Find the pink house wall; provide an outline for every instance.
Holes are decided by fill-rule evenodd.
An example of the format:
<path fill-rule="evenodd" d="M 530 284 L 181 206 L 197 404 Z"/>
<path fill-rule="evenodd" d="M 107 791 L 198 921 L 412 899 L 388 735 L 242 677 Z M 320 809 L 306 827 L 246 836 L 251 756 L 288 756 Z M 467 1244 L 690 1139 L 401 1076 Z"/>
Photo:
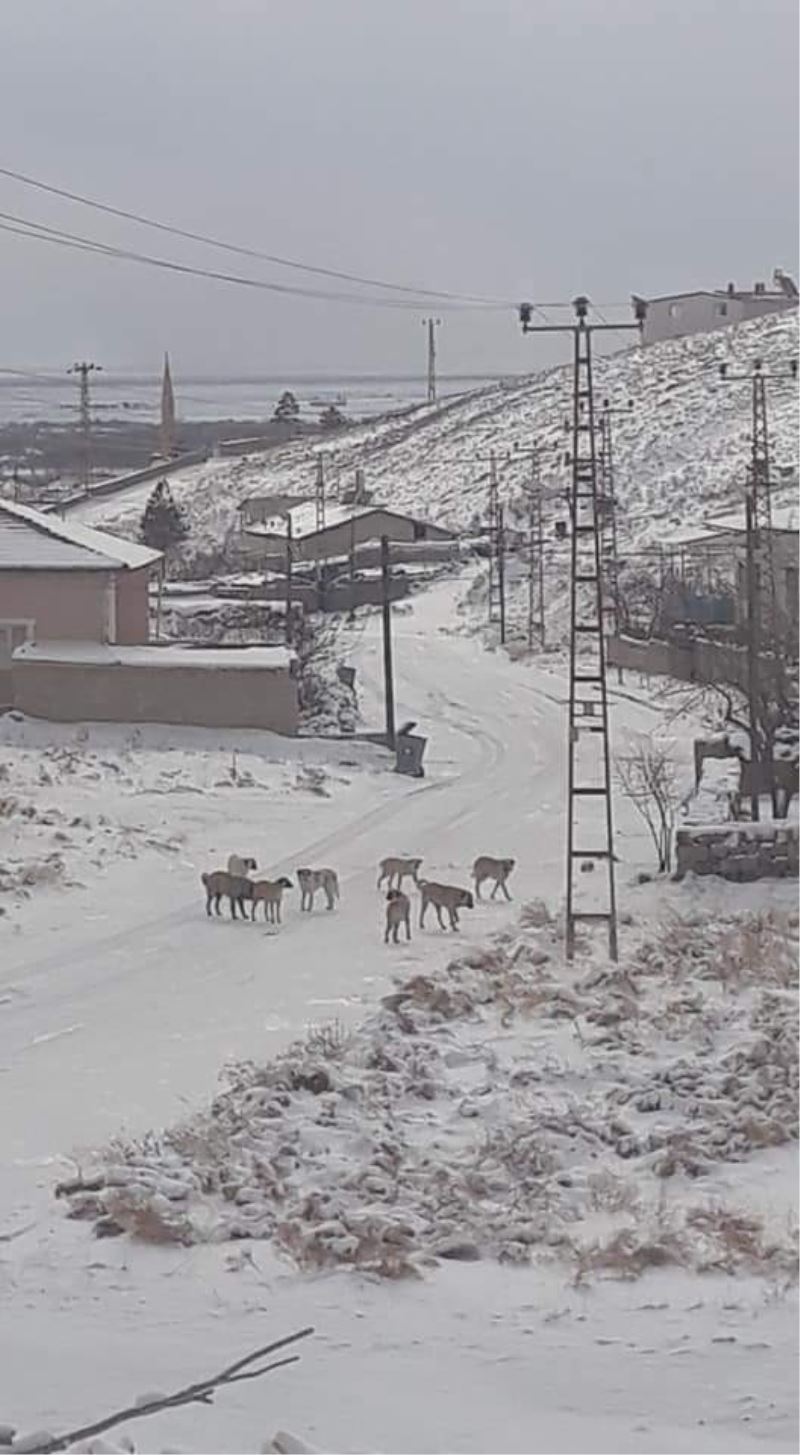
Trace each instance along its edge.
<path fill-rule="evenodd" d="M 124 570 L 119 572 L 39 571 L 0 572 L 0 620 L 20 619 L 33 620 L 35 639 L 107 641 L 113 627 L 113 640 L 120 644 L 147 643 L 149 636 L 148 586 L 149 569 L 145 567 L 135 571 Z M 116 598 L 114 613 L 110 612 L 109 587 L 115 582 Z"/>
<path fill-rule="evenodd" d="M 146 643 L 149 639 L 149 609 L 148 588 L 150 572 L 150 567 L 144 567 L 137 570 L 127 570 L 116 574 L 116 644 L 127 645 Z"/>
<path fill-rule="evenodd" d="M 111 577 L 111 572 L 48 571 L 0 571 L 0 619 L 26 619 L 34 621 L 35 637 L 40 640 L 82 640 L 103 641 L 106 634 L 108 584 Z"/>

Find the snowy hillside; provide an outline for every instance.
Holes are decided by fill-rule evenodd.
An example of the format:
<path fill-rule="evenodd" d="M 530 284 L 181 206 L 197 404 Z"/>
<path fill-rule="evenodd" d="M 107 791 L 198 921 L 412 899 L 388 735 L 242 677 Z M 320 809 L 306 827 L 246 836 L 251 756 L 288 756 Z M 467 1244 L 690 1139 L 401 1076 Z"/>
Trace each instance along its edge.
<path fill-rule="evenodd" d="M 615 458 L 622 538 L 646 542 L 698 518 L 700 511 L 727 505 L 736 499 L 749 452 L 750 392 L 747 382 L 721 383 L 717 363 L 727 360 L 733 372 L 749 371 L 754 359 L 761 356 L 767 369 L 784 368 L 797 352 L 797 321 L 793 314 L 756 320 L 724 331 L 626 351 L 596 361 L 597 402 L 607 396 L 616 408 L 634 402 L 631 417 L 615 420 Z M 535 439 L 545 449 L 544 474 L 554 485 L 564 479 L 563 453 L 567 438 L 562 427 L 570 409 L 571 366 L 567 365 L 516 382 L 484 388 L 434 410 L 428 406 L 350 430 L 327 447 L 329 488 L 334 495 L 339 481 L 350 484 L 356 467 L 364 469 L 366 482 L 378 500 L 457 526 L 466 526 L 475 512 L 485 513 L 487 453 L 528 447 Z M 274 490 L 313 490 L 314 456 L 307 442 L 297 442 L 267 455 L 234 461 L 213 461 L 174 477 L 174 494 L 190 510 L 193 548 L 219 544 L 234 522 L 236 505 L 246 494 Z M 770 389 L 770 421 L 775 471 L 797 461 L 796 391 L 788 381 Z M 149 487 L 136 487 L 120 498 L 82 507 L 80 517 L 134 534 Z M 502 466 L 501 483 L 506 494 L 517 494 L 530 468 L 523 457 Z M 536 365 L 536 337 L 531 339 L 531 364 Z"/>

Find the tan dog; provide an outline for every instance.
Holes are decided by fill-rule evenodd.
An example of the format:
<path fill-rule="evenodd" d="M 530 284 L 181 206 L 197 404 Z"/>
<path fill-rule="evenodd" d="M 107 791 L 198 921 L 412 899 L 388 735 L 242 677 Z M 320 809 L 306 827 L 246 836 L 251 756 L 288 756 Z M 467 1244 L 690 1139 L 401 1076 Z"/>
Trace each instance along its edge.
<path fill-rule="evenodd" d="M 446 885 L 431 881 L 419 881 L 421 896 L 420 928 L 424 928 L 424 916 L 429 904 L 434 904 L 439 924 L 442 929 L 446 928 L 443 916 L 443 909 L 447 909 L 451 930 L 456 930 L 459 924 L 458 915 L 458 907 L 474 908 L 474 900 L 471 892 L 458 887 Z"/>
<path fill-rule="evenodd" d="M 405 925 L 407 942 L 411 939 L 410 921 L 411 913 L 411 903 L 408 896 L 398 889 L 390 889 L 387 894 L 386 924 L 384 942 L 389 943 L 390 935 L 394 944 L 398 943 L 399 930 L 401 925 Z"/>
<path fill-rule="evenodd" d="M 252 889 L 252 898 L 253 902 L 251 919 L 255 921 L 258 903 L 264 903 L 264 918 L 271 923 L 281 923 L 281 903 L 284 890 L 293 888 L 292 883 L 286 876 L 282 876 L 276 881 L 262 880 L 253 882 Z"/>
<path fill-rule="evenodd" d="M 387 879 L 389 888 L 396 887 L 399 891 L 402 887 L 402 882 L 405 877 L 411 877 L 415 884 L 419 883 L 418 875 L 422 862 L 422 858 L 411 858 L 387 857 L 381 861 L 379 866 L 378 889 Z"/>
<path fill-rule="evenodd" d="M 232 875 L 223 869 L 201 874 L 201 879 L 206 891 L 206 913 L 210 916 L 212 911 L 211 907 L 213 902 L 215 914 L 220 915 L 220 899 L 226 896 L 229 900 L 232 920 L 236 918 L 236 908 L 238 904 L 242 919 L 246 919 L 245 901 L 252 899 L 253 883 L 248 878 Z"/>
<path fill-rule="evenodd" d="M 494 880 L 494 887 L 490 896 L 493 900 L 498 889 L 502 889 L 506 900 L 511 900 L 506 881 L 515 867 L 515 859 L 499 859 L 488 856 L 479 856 L 474 862 L 472 870 L 477 898 L 481 898 L 481 885 L 486 879 Z"/>
<path fill-rule="evenodd" d="M 326 908 L 332 911 L 339 898 L 339 888 L 337 874 L 332 869 L 326 868 L 320 869 L 298 868 L 296 872 L 301 894 L 301 910 L 313 911 L 313 903 L 316 892 L 321 889 L 326 895 Z"/>

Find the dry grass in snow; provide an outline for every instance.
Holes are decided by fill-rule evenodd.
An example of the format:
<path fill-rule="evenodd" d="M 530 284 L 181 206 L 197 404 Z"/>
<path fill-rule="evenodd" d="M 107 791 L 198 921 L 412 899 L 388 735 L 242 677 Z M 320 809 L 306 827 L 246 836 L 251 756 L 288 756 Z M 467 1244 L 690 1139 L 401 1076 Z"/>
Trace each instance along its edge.
<path fill-rule="evenodd" d="M 357 1030 L 321 1026 L 267 1065 L 239 1064 L 226 1068 L 223 1089 L 207 1111 L 162 1134 L 108 1148 L 97 1160 L 96 1177 L 64 1189 L 71 1216 L 91 1219 L 97 1231 L 172 1242 L 269 1238 L 303 1269 L 347 1265 L 389 1278 L 417 1274 L 440 1258 L 526 1262 L 539 1255 L 566 1261 L 579 1281 L 591 1276 L 634 1277 L 659 1264 L 790 1278 L 795 1266 L 795 1238 L 773 1209 L 744 1207 L 717 1192 L 719 1171 L 797 1138 L 796 917 L 763 915 L 669 922 L 658 939 L 644 940 L 622 965 L 584 958 L 569 968 L 545 904 L 526 905 L 517 928 L 453 960 L 441 973 L 408 977 Z"/>

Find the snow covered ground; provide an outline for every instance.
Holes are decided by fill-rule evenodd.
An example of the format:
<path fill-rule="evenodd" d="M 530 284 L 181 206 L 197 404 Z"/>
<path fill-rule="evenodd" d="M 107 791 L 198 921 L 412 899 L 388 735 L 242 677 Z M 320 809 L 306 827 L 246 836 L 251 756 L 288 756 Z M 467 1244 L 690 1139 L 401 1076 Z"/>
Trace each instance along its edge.
<path fill-rule="evenodd" d="M 722 331 L 625 351 L 596 361 L 595 378 L 598 402 L 607 396 L 614 407 L 634 405 L 631 415 L 615 418 L 614 443 L 620 533 L 623 544 L 658 541 L 666 532 L 698 523 L 698 505 L 711 514 L 739 501 L 750 447 L 751 399 L 748 382 L 721 383 L 717 364 L 726 359 L 732 372 L 749 372 L 755 357 L 762 357 L 766 369 L 784 369 L 797 352 L 797 317 L 789 313 L 756 320 Z M 501 455 L 536 442 L 543 448 L 546 484 L 565 485 L 563 425 L 571 410 L 572 366 L 564 366 L 524 379 L 477 390 L 439 408 L 421 407 L 405 416 L 355 428 L 331 443 L 327 471 L 330 490 L 352 482 L 356 467 L 364 470 L 366 484 L 382 502 L 464 528 L 475 513 L 486 516 L 486 456 L 491 449 Z M 247 493 L 313 490 L 315 458 L 306 442 L 298 442 L 264 456 L 232 461 L 212 461 L 172 477 L 173 493 L 188 511 L 192 526 L 191 551 L 217 547 L 234 524 L 236 506 Z M 797 390 L 788 380 L 770 388 L 770 431 L 774 469 L 797 465 Z M 79 507 L 78 518 L 135 535 L 150 485 Z M 523 456 L 513 457 L 501 468 L 501 492 L 507 497 L 518 494 L 531 469 Z M 536 335 L 531 336 L 531 369 L 536 369 Z"/>
<path fill-rule="evenodd" d="M 20 803 L 0 821 L 4 859 L 23 867 L 58 853 L 64 870 L 0 894 L 0 1182 L 0 1362 L 4 1375 L 0 1422 L 60 1429 L 127 1402 L 147 1388 L 171 1389 L 308 1322 L 317 1329 L 298 1366 L 221 1394 L 214 1407 L 176 1411 L 130 1427 L 139 1449 L 252 1450 L 277 1427 L 291 1428 L 320 1448 L 344 1451 L 788 1451 L 796 1448 L 795 1298 L 786 1250 L 792 1241 L 793 1143 L 783 1139 L 794 1110 L 777 1067 L 790 1078 L 794 886 L 636 883 L 652 862 L 642 826 L 624 802 L 617 807 L 622 963 L 612 975 L 597 947 L 567 972 L 554 930 L 518 919 L 526 902 L 560 907 L 563 871 L 564 684 L 557 673 L 519 666 L 452 631 L 460 582 L 443 582 L 395 619 L 398 718 L 415 718 L 430 739 L 423 782 L 391 776 L 379 751 L 358 743 L 283 742 L 266 735 L 63 729 L 2 719 L 3 795 Z M 397 1220 L 412 1220 L 411 1260 L 423 1276 L 396 1281 L 303 1255 L 301 1240 L 145 1245 L 128 1236 L 98 1240 L 51 1192 L 109 1144 L 204 1115 L 225 1062 L 268 1062 L 334 1019 L 354 1057 L 330 1060 L 331 1100 L 301 1088 L 279 1106 L 294 1213 L 307 1189 L 333 1198 L 334 1219 L 385 1215 L 397 1183 Z M 431 927 L 398 948 L 384 948 L 376 861 L 394 852 L 424 854 L 427 874 L 462 883 L 476 853 L 514 855 L 513 904 L 490 902 L 464 912 L 458 937 Z M 265 873 L 292 872 L 300 862 L 335 865 L 343 887 L 340 909 L 301 917 L 293 894 L 281 929 L 206 919 L 198 873 L 236 852 L 254 854 Z M 452 1203 L 440 1235 L 474 1242 L 478 1260 L 431 1262 L 430 1173 L 438 1170 Z M 379 722 L 381 693 L 378 621 L 351 639 L 367 720 Z M 619 735 L 659 727 L 663 710 L 631 683 L 612 692 L 612 725 Z M 359 1055 L 380 998 L 407 984 L 384 1041 L 401 1066 L 370 1066 Z M 415 1181 L 373 1164 L 388 1127 L 419 1175 Z M 720 954 L 731 914 L 758 911 L 743 951 Z M 668 1256 L 633 1250 L 610 1241 L 627 1225 L 670 1244 Z M 213 1221 L 249 1204 L 213 1196 L 205 1213 Z M 458 1190 L 455 1176 L 470 1167 L 498 1185 Z M 690 730 L 673 724 L 682 771 L 690 771 Z M 444 989 L 463 998 L 452 1017 L 429 998 Z M 556 1238 L 517 1236 L 543 1219 Z M 727 1256 L 730 1272 L 697 1271 Z M 319 1234 L 320 1202 L 304 1231 Z M 687 937 L 678 916 L 700 917 Z M 500 1145 L 512 1125 L 518 1151 Z M 317 1060 L 327 1040 L 311 1035 Z"/>

